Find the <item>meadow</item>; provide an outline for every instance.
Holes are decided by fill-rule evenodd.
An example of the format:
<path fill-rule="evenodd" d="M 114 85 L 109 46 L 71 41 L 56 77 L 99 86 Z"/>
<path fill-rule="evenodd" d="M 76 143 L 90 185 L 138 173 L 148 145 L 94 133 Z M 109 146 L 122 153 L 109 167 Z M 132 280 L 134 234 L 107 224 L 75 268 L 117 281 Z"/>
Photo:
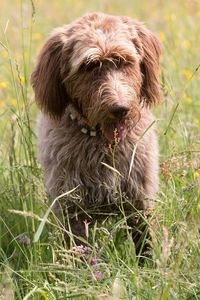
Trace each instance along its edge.
<path fill-rule="evenodd" d="M 142 0 L 105 0 L 99 1 L 65 0 L 15 0 L 11 1 L 1 0 L 0 9 L 0 224 L 0 299 L 7 300 L 15 299 L 19 300 L 38 299 L 52 300 L 57 299 L 108 299 L 117 300 L 121 299 L 144 300 L 195 300 L 200 299 L 200 130 L 200 99 L 199 95 L 200 79 L 200 2 L 196 0 L 173 1 L 155 0 L 148 1 Z M 163 94 L 162 101 L 154 111 L 156 117 L 160 146 L 160 191 L 157 197 L 157 205 L 153 213 L 152 240 L 152 255 L 141 262 L 137 255 L 130 236 L 125 238 L 123 233 L 126 228 L 126 219 L 111 218 L 105 222 L 96 224 L 94 230 L 89 233 L 90 252 L 86 253 L 65 247 L 63 239 L 63 229 L 59 220 L 48 210 L 49 205 L 45 195 L 42 171 L 37 160 L 36 133 L 36 122 L 38 110 L 35 104 L 33 92 L 30 86 L 30 75 L 36 60 L 36 56 L 44 41 L 53 28 L 69 22 L 81 15 L 91 11 L 101 11 L 118 15 L 127 15 L 145 22 L 147 27 L 158 34 L 163 45 L 160 76 Z M 39 227 L 46 212 L 49 212 L 44 227 Z"/>

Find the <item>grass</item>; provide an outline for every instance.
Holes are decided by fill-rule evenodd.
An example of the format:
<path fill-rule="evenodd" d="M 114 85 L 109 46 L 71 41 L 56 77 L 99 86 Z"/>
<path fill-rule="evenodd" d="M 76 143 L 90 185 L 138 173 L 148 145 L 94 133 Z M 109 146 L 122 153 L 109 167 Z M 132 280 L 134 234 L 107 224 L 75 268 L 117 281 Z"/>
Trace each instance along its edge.
<path fill-rule="evenodd" d="M 51 0 L 48 4 L 44 1 L 2 1 L 0 15 L 0 179 L 0 298 L 5 300 L 16 299 L 124 299 L 150 300 L 185 299 L 189 300 L 200 299 L 200 240 L 199 236 L 200 226 L 200 194 L 199 190 L 200 176 L 200 106 L 199 97 L 200 75 L 199 67 L 200 61 L 199 51 L 200 37 L 200 3 L 196 1 L 130 1 L 126 0 L 94 1 Z M 160 141 L 160 192 L 158 196 L 152 231 L 152 258 L 146 258 L 141 266 L 129 237 L 123 235 L 127 228 L 125 219 L 113 217 L 101 224 L 97 224 L 89 236 L 91 252 L 80 254 L 81 248 L 78 254 L 76 249 L 68 249 L 64 246 L 62 225 L 50 211 L 44 228 L 38 226 L 48 209 L 43 183 L 42 173 L 36 157 L 36 140 L 35 133 L 37 109 L 29 82 L 30 74 L 34 64 L 36 55 L 48 33 L 55 27 L 69 22 L 81 14 L 95 10 L 99 10 L 114 14 L 127 15 L 145 21 L 148 27 L 158 33 L 163 44 L 163 52 L 161 74 L 163 93 L 162 103 L 155 110 Z M 36 231 L 38 237 L 34 242 Z"/>

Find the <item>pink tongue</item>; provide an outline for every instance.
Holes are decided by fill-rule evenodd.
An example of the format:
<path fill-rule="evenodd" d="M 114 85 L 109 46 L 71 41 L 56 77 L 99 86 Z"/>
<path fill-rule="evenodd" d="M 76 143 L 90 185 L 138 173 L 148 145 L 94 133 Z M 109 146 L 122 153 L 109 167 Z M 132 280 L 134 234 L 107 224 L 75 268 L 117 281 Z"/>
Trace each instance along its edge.
<path fill-rule="evenodd" d="M 105 136 L 108 141 L 112 143 L 115 141 L 115 138 L 119 139 L 118 140 L 122 139 L 124 129 L 124 125 L 121 123 L 117 123 L 115 124 L 111 124 L 105 128 L 104 133 Z"/>

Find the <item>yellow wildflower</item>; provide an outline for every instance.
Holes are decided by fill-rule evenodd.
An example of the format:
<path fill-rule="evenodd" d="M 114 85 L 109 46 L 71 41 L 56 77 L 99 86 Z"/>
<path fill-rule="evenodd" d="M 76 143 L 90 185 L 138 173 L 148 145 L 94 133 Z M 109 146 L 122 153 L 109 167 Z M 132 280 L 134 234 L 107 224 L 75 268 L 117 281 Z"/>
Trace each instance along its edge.
<path fill-rule="evenodd" d="M 17 105 L 17 101 L 14 97 L 12 100 L 11 98 L 11 103 L 15 108 Z"/>
<path fill-rule="evenodd" d="M 181 72 L 183 76 L 189 80 L 191 79 L 193 74 L 192 73 L 191 71 L 187 69 L 183 69 Z"/>
<path fill-rule="evenodd" d="M 183 97 L 186 103 L 188 104 L 192 104 L 193 100 L 192 102 L 192 98 L 185 94 L 184 93 Z"/>
<path fill-rule="evenodd" d="M 5 59 L 8 58 L 8 53 L 5 51 L 1 51 L 0 54 L 1 57 Z"/>
<path fill-rule="evenodd" d="M 39 33 L 34 33 L 32 37 L 32 38 L 34 41 L 38 41 L 42 40 L 43 37 L 41 33 L 37 32 Z"/>
<path fill-rule="evenodd" d="M 159 34 L 160 39 L 163 43 L 166 39 L 166 37 L 164 32 L 162 31 L 160 31 Z"/>
<path fill-rule="evenodd" d="M 5 105 L 5 101 L 2 99 L 0 99 L 0 108 L 3 108 Z"/>
<path fill-rule="evenodd" d="M 172 21 L 176 19 L 176 15 L 175 14 L 171 14 L 167 16 L 166 15 L 165 19 L 168 20 Z"/>
<path fill-rule="evenodd" d="M 0 84 L 0 89 L 6 89 L 8 86 L 8 82 L 4 81 L 1 81 Z"/>
<path fill-rule="evenodd" d="M 198 170 L 196 170 L 193 175 L 194 175 L 194 179 L 198 178 L 200 175 L 200 174 Z"/>
<path fill-rule="evenodd" d="M 191 100 L 193 99 L 187 96 L 185 99 L 188 104 L 192 104 L 193 101 Z"/>
<path fill-rule="evenodd" d="M 186 49 L 190 48 L 191 44 L 190 41 L 186 40 L 184 40 L 183 43 L 183 47 Z"/>
<path fill-rule="evenodd" d="M 200 122 L 198 118 L 194 118 L 194 120 L 193 120 L 196 125 L 199 125 L 199 121 Z"/>
<path fill-rule="evenodd" d="M 20 83 L 24 84 L 25 80 L 25 77 L 21 75 L 20 76 Z"/>

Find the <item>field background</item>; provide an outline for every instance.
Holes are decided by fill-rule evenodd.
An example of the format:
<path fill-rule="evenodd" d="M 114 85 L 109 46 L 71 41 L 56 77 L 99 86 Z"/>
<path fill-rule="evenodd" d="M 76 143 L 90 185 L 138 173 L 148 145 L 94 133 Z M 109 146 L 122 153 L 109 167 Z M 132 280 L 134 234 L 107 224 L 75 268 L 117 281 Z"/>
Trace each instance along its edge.
<path fill-rule="evenodd" d="M 15 0 L 9 1 L 1 0 L 0 7 L 0 299 L 6 300 L 17 299 L 125 299 L 150 300 L 185 299 L 189 300 L 200 299 L 200 194 L 199 190 L 200 176 L 200 73 L 199 69 L 200 59 L 200 2 L 192 0 L 188 1 L 137 0 L 133 1 L 123 0 L 108 1 L 58 0 L 41 1 Z M 160 143 L 161 182 L 152 230 L 152 257 L 141 262 L 135 254 L 134 247 L 129 238 L 124 238 L 123 231 L 126 227 L 125 220 L 114 219 L 97 225 L 89 237 L 91 253 L 84 253 L 84 258 L 80 260 L 80 255 L 73 249 L 68 250 L 63 246 L 62 228 L 59 222 L 51 212 L 38 242 L 33 240 L 41 220 L 48 208 L 44 191 L 42 173 L 36 157 L 36 141 L 35 132 L 37 111 L 29 81 L 37 53 L 45 39 L 54 27 L 64 24 L 89 11 L 101 11 L 118 15 L 127 15 L 145 22 L 146 26 L 157 33 L 163 44 L 163 52 L 161 66 L 161 75 L 163 98 L 159 107 L 155 109 Z"/>

